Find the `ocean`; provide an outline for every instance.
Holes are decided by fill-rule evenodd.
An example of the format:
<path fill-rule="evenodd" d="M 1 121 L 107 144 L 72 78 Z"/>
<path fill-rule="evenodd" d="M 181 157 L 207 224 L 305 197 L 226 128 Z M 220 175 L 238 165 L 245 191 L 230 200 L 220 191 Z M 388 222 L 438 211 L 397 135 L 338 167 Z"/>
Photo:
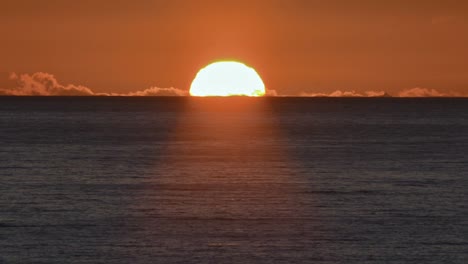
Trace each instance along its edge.
<path fill-rule="evenodd" d="M 300 98 L 276 97 L 254 98 L 128 97 L 0 97 L 0 263 L 438 263 L 468 263 L 468 100 L 452 98 Z"/>

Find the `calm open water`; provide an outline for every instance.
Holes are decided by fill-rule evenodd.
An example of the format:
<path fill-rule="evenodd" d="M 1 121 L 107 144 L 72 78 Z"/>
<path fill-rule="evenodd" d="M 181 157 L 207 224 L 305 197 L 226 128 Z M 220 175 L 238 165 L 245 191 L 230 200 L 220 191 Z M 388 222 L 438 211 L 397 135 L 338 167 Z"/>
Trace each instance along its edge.
<path fill-rule="evenodd" d="M 441 99 L 341 98 L 148 98 L 106 97 L 0 97 L 0 263 L 468 263 L 468 99 Z"/>

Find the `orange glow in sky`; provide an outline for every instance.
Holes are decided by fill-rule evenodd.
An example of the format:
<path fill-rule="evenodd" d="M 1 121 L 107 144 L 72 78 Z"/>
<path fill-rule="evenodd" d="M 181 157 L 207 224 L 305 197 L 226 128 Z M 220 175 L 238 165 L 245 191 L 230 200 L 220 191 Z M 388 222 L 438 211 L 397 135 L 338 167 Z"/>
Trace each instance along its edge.
<path fill-rule="evenodd" d="M 468 1 L 442 0 L 412 1 L 396 0 L 392 1 L 246 0 L 229 1 L 211 0 L 186 0 L 96 1 L 16 0 L 12 1 L 0 1 L 0 32 L 2 39 L 0 46 L 0 89 L 10 89 L 20 86 L 34 87 L 21 84 L 21 74 L 47 73 L 54 76 L 64 87 L 68 84 L 90 88 L 96 94 L 127 94 L 150 88 L 177 88 L 177 94 L 188 94 L 192 82 L 199 69 L 211 62 L 221 60 L 238 60 L 248 62 L 268 85 L 268 92 L 275 90 L 279 95 L 344 94 L 351 92 L 364 95 L 369 91 L 384 91 L 396 96 L 403 90 L 418 88 L 401 94 L 468 94 L 468 35 L 462 32 L 468 32 Z M 19 76 L 12 82 L 9 77 L 11 71 Z"/>

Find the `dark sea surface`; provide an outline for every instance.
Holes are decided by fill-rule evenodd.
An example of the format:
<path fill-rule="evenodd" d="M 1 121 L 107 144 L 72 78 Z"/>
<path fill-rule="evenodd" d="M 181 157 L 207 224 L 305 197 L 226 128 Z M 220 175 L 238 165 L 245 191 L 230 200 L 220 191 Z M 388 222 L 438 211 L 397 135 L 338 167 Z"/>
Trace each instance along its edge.
<path fill-rule="evenodd" d="M 0 263 L 438 263 L 468 263 L 468 99 L 316 98 L 200 98 L 59 97 L 0 97 Z"/>

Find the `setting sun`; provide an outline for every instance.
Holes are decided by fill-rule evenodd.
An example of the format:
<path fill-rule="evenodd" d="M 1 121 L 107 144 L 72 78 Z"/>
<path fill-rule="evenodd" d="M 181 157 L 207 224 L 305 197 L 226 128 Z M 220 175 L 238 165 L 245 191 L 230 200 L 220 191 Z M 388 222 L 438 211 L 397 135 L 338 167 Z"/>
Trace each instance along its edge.
<path fill-rule="evenodd" d="M 190 91 L 190 95 L 195 96 L 261 96 L 265 95 L 265 87 L 263 82 L 257 72 L 253 68 L 249 67 L 242 63 L 233 61 L 223 61 L 213 63 L 200 70 L 197 74 L 191 85 Z"/>

